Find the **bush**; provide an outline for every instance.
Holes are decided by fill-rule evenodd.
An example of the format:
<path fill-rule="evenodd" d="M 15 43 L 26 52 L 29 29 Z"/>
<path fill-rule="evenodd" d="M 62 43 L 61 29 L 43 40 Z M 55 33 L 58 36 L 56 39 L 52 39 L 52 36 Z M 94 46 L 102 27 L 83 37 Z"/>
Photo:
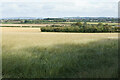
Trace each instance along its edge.
<path fill-rule="evenodd" d="M 63 27 L 60 25 L 51 25 L 51 27 Z"/>

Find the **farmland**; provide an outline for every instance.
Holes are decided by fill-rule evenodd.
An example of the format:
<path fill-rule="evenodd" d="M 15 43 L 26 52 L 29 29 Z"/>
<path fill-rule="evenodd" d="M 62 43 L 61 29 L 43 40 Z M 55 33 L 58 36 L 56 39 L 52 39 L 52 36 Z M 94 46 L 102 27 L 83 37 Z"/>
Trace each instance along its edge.
<path fill-rule="evenodd" d="M 6 78 L 114 78 L 118 77 L 118 73 L 117 75 L 118 69 L 118 33 L 67 33 L 47 32 L 42 32 L 38 31 L 41 29 L 37 28 L 18 28 L 6 27 L 2 27 L 2 56 L 3 64 L 2 62 L 3 70 L 3 77 Z"/>
<path fill-rule="evenodd" d="M 1 24 L 0 26 L 1 26 L 5 27 L 3 26 L 7 27 L 6 26 L 10 27 L 14 27 L 18 26 L 19 27 L 23 26 L 24 28 L 24 26 L 29 27 L 31 26 L 36 27 L 46 26 L 57 25 L 64 25 L 69 26 L 74 23 L 77 23 L 75 22 L 48 22 L 50 23 L 46 23 L 36 24 Z M 103 24 L 114 25 L 114 26 L 119 24 L 117 23 L 107 23 L 103 22 Z M 88 22 L 88 24 L 98 24 L 98 22 Z M 83 22 L 82 21 L 82 23 L 83 23 Z"/>
<path fill-rule="evenodd" d="M 1 26 L 6 27 L 6 26 L 9 27 L 31 27 L 31 26 L 35 27 L 39 27 L 50 26 L 54 24 L 1 24 Z M 63 24 L 56 24 L 59 25 L 65 25 Z"/>

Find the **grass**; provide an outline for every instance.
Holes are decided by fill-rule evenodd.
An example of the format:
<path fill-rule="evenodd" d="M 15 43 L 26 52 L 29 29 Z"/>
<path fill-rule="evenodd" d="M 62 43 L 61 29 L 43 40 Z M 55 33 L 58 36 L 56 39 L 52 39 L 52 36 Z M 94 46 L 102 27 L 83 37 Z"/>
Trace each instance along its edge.
<path fill-rule="evenodd" d="M 115 78 L 119 75 L 117 74 L 118 68 L 118 46 L 117 33 L 95 33 L 91 34 L 87 33 L 50 33 L 28 32 L 7 31 L 7 32 L 3 30 L 2 44 L 3 52 L 3 58 L 2 56 L 3 62 L 3 77 L 6 78 Z"/>

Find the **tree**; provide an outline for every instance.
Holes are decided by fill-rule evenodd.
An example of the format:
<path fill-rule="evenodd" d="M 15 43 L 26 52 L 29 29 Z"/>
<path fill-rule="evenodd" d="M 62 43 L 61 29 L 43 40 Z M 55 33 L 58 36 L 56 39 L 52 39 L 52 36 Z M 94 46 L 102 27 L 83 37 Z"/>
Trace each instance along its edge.
<path fill-rule="evenodd" d="M 80 22 L 78 22 L 74 24 L 71 25 L 73 26 L 77 26 L 82 27 L 84 25 Z"/>
<path fill-rule="evenodd" d="M 84 21 L 83 26 L 87 26 L 87 22 L 85 22 Z"/>
<path fill-rule="evenodd" d="M 102 23 L 98 23 L 97 25 L 98 27 L 102 27 L 104 25 Z"/>

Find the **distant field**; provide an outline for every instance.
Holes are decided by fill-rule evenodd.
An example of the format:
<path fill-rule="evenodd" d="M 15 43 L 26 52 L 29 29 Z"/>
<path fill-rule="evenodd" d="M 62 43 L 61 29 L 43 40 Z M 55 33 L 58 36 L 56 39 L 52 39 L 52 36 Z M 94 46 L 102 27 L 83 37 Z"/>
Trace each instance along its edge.
<path fill-rule="evenodd" d="M 114 25 L 118 25 L 118 23 L 109 23 L 101 22 L 104 24 Z M 98 22 L 86 22 L 89 24 L 98 24 Z M 66 23 L 70 24 L 73 23 L 77 23 L 75 22 L 63 22 L 61 23 Z M 82 21 L 82 23 L 83 23 L 83 22 Z"/>
<path fill-rule="evenodd" d="M 6 78 L 116 78 L 118 75 L 118 47 L 118 33 L 49 33 L 39 32 L 39 28 L 20 28 L 2 27 L 2 46 L 3 54 L 2 52 L 3 58 L 2 56 L 3 62 L 3 77 Z"/>
<path fill-rule="evenodd" d="M 114 25 L 118 25 L 118 23 L 104 23 L 102 24 Z M 96 22 L 88 22 L 88 24 L 99 24 Z"/>
<path fill-rule="evenodd" d="M 46 25 L 46 24 L 5 24 L 1 24 L 1 26 L 46 26 Z M 50 25 L 52 24 L 47 24 L 47 25 Z"/>
<path fill-rule="evenodd" d="M 16 32 L 40 32 L 40 28 L 28 28 L 16 27 L 3 27 L 2 29 L 3 33 Z"/>
<path fill-rule="evenodd" d="M 114 25 L 118 25 L 118 23 L 107 23 L 101 22 L 104 24 Z M 98 24 L 98 22 L 86 22 L 89 24 Z M 77 23 L 75 22 L 62 22 L 65 23 L 69 23 L 67 24 L 72 23 Z M 83 23 L 83 22 L 82 21 L 82 23 Z"/>
<path fill-rule="evenodd" d="M 49 22 L 51 23 L 47 23 L 35 24 L 0 24 L 0 26 L 25 26 L 23 27 L 27 26 L 25 27 L 32 27 L 30 26 L 36 27 L 47 26 L 54 25 L 52 24 L 57 25 L 64 25 L 69 26 L 69 25 L 77 22 Z M 104 23 L 102 24 L 114 25 L 118 25 L 118 23 Z M 89 24 L 98 24 L 98 22 L 86 22 Z"/>
<path fill-rule="evenodd" d="M 1 24 L 0 26 L 8 26 L 13 27 L 11 26 L 15 27 L 13 26 L 17 27 L 15 26 L 22 26 L 20 27 L 25 26 L 29 27 L 33 26 L 38 27 L 45 26 L 49 26 L 54 24 Z M 63 24 L 56 24 L 59 25 L 65 25 Z"/>

